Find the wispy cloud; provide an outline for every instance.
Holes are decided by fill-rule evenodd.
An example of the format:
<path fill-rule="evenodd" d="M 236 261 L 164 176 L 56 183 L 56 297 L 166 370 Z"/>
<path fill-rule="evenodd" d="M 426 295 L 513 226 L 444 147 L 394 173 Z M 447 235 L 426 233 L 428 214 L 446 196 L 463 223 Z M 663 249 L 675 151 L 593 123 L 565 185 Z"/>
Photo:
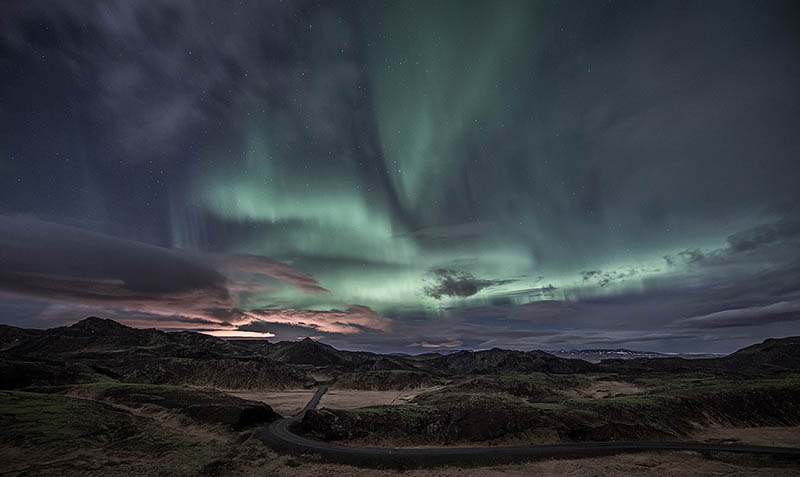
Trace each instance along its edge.
<path fill-rule="evenodd" d="M 752 250 L 762 246 L 794 240 L 800 238 L 800 220 L 785 218 L 776 222 L 763 224 L 735 234 L 730 235 L 727 240 L 728 246 L 732 252 L 744 252 Z"/>
<path fill-rule="evenodd" d="M 297 288 L 307 293 L 315 295 L 330 294 L 329 290 L 321 286 L 315 278 L 307 274 L 297 270 L 286 264 L 266 257 L 248 254 L 221 254 L 213 256 L 215 261 L 223 270 L 234 270 L 272 277 Z"/>
<path fill-rule="evenodd" d="M 457 348 L 462 346 L 463 342 L 459 340 L 455 340 L 451 341 L 438 343 L 431 343 L 424 341 L 417 343 L 412 343 L 407 346 L 409 347 L 436 348 Z"/>
<path fill-rule="evenodd" d="M 346 311 L 260 310 L 245 311 L 237 307 L 232 296 L 234 292 L 264 290 L 263 285 L 256 280 L 248 282 L 233 281 L 221 272 L 241 272 L 274 278 L 311 294 L 330 294 L 314 278 L 283 263 L 255 255 L 193 255 L 25 217 L 0 216 L 0 295 L 27 297 L 54 304 L 72 304 L 73 310 L 90 307 L 138 326 L 169 328 L 177 327 L 228 330 L 235 326 L 268 317 L 275 322 L 302 324 L 316 330 L 343 333 L 356 333 L 363 329 L 387 330 L 390 322 L 366 307 L 352 304 Z"/>
<path fill-rule="evenodd" d="M 703 315 L 689 317 L 676 321 L 674 325 L 692 328 L 720 328 L 764 325 L 764 324 L 796 321 L 800 321 L 800 301 L 783 301 L 762 306 L 728 309 Z"/>
<path fill-rule="evenodd" d="M 385 332 L 391 329 L 392 320 L 380 316 L 374 311 L 368 307 L 359 305 L 349 305 L 345 311 L 334 310 L 328 311 L 285 309 L 262 309 L 250 310 L 245 313 L 255 320 L 250 323 L 239 327 L 240 330 L 253 331 L 269 331 L 271 326 L 276 324 L 304 328 L 317 332 L 347 334 L 358 333 L 365 329 Z"/>

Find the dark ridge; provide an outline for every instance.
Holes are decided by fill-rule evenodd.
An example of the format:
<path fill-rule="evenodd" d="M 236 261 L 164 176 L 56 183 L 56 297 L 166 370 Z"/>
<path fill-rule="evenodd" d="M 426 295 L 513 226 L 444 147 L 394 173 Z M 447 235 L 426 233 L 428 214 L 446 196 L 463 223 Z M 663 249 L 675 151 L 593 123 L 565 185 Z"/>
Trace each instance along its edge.
<path fill-rule="evenodd" d="M 70 326 L 69 328 L 79 330 L 86 331 L 91 333 L 112 334 L 120 334 L 130 332 L 135 332 L 136 329 L 127 326 L 113 320 L 90 316 Z"/>
<path fill-rule="evenodd" d="M 32 330 L 0 325 L 0 354 L 20 358 L 57 360 L 65 357 L 79 358 L 89 365 L 129 379 L 148 379 L 161 382 L 179 382 L 183 379 L 204 379 L 214 382 L 217 378 L 231 385 L 247 386 L 259 384 L 242 382 L 234 378 L 237 372 L 254 372 L 260 375 L 260 383 L 303 385 L 311 382 L 302 369 L 309 366 L 345 373 L 366 372 L 413 372 L 435 377 L 514 372 L 539 372 L 561 374 L 595 372 L 726 372 L 757 373 L 800 369 L 800 337 L 769 339 L 722 358 L 690 359 L 675 357 L 620 359 L 607 359 L 595 364 L 579 359 L 568 359 L 537 350 L 527 352 L 495 348 L 481 351 L 460 351 L 446 354 L 434 353 L 412 356 L 338 350 L 332 346 L 307 337 L 299 341 L 269 342 L 265 340 L 228 340 L 190 331 L 168 333 L 154 329 L 136 329 L 112 320 L 91 316 L 72 325 L 45 330 Z M 205 374 L 201 366 L 189 365 L 176 359 L 216 362 L 205 367 L 216 371 Z M 156 365 L 154 359 L 171 358 L 168 365 Z"/>

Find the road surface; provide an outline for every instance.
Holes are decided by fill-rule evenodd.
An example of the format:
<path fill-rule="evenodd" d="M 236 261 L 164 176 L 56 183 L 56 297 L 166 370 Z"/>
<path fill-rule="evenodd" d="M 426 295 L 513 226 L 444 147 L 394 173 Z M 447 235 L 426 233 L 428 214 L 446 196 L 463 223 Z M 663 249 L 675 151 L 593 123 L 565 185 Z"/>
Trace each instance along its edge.
<path fill-rule="evenodd" d="M 300 422 L 307 411 L 316 407 L 328 387 L 321 386 L 303 410 L 294 417 L 279 420 L 259 429 L 257 436 L 264 442 L 277 450 L 296 454 L 311 453 L 318 454 L 326 461 L 360 466 L 401 468 L 424 467 L 442 465 L 490 465 L 548 458 L 572 458 L 605 456 L 623 453 L 653 451 L 695 451 L 708 453 L 721 452 L 758 454 L 800 462 L 800 448 L 792 448 L 731 444 L 713 444 L 689 442 L 653 442 L 619 441 L 517 446 L 416 448 L 388 448 L 344 446 L 305 438 L 292 432 L 292 427 Z"/>

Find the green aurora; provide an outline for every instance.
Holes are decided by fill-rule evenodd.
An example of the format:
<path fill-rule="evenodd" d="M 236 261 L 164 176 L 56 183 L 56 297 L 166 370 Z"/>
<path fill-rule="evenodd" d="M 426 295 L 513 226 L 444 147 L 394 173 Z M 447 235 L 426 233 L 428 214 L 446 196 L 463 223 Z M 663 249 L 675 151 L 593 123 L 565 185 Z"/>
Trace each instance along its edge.
<path fill-rule="evenodd" d="M 79 196 L 58 185 L 49 196 L 18 190 L 6 203 L 10 215 L 22 214 L 162 247 L 191 257 L 260 256 L 285 265 L 315 280 L 327 293 L 312 292 L 277 275 L 227 267 L 233 309 L 254 322 L 228 319 L 223 324 L 293 339 L 306 333 L 348 347 L 401 350 L 420 341 L 457 342 L 466 347 L 620 345 L 668 350 L 736 348 L 750 331 L 767 336 L 783 325 L 800 332 L 796 321 L 770 318 L 715 326 L 707 336 L 685 321 L 732 310 L 760 310 L 777 303 L 800 303 L 795 278 L 798 243 L 797 92 L 797 31 L 775 19 L 794 11 L 789 3 L 776 2 L 767 9 L 745 2 L 690 3 L 477 1 L 413 2 L 246 3 L 234 9 L 175 7 L 176 26 L 162 38 L 153 36 L 143 20 L 122 30 L 113 28 L 97 8 L 64 6 L 62 15 L 83 18 L 120 51 L 119 60 L 96 65 L 101 92 L 85 91 L 81 78 L 55 65 L 53 95 L 86 94 L 92 107 L 77 124 L 107 131 L 103 139 L 68 140 L 76 126 L 53 127 L 56 143 L 82 166 L 80 171 L 52 169 L 82 187 Z M 357 333 L 327 334 L 311 321 L 279 321 L 294 328 L 284 333 L 259 314 L 266 310 L 343 313 L 352 306 L 366 307 L 392 324 L 390 333 L 367 327 Z M 0 142 L 3 157 L 41 155 L 30 131 Z M 157 18 L 168 5 L 155 1 L 150 7 L 116 6 L 115 12 Z M 760 294 L 740 292 L 766 277 L 789 284 Z M 8 158 L 0 163 L 4 177 L 17 177 L 22 166 Z M 113 53 L 99 47 L 79 59 L 88 63 Z M 75 54 L 67 41 L 60 53 L 68 62 Z M 17 51 L 12 33 L 3 37 L 8 51 Z M 17 15 L 47 15 L 30 6 Z M 150 57 L 135 53 L 150 48 L 161 52 Z M 10 309 L 28 310 L 28 304 L 9 303 Z M 200 24 L 209 34 L 193 34 Z"/>

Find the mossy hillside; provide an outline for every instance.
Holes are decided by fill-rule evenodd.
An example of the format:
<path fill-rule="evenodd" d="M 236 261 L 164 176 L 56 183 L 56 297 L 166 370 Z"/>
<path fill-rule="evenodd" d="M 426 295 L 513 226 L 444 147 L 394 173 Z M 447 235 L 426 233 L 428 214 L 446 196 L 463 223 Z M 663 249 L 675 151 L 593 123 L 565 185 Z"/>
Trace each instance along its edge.
<path fill-rule="evenodd" d="M 98 446 L 152 452 L 168 451 L 174 448 L 195 445 L 196 441 L 185 435 L 151 424 L 146 420 L 104 403 L 64 395 L 44 394 L 17 391 L 0 391 L 0 426 L 3 430 L 0 439 L 18 446 L 73 448 Z"/>
<path fill-rule="evenodd" d="M 591 383 L 590 377 L 579 375 L 534 373 L 506 373 L 498 375 L 481 375 L 465 379 L 447 387 L 444 393 L 456 392 L 479 393 L 504 393 L 522 398 L 532 402 L 551 402 L 563 399 L 565 392 L 570 390 L 584 388 Z M 434 391 L 420 397 L 423 401 L 428 396 L 434 396 L 440 391 Z"/>
<path fill-rule="evenodd" d="M 61 394 L 45 394 L 20 391 L 0 391 L 0 446 L 7 450 L 6 460 L 0 467 L 6 470 L 16 469 L 36 475 L 53 467 L 49 462 L 64 462 L 62 475 L 79 474 L 89 468 L 94 468 L 98 462 L 105 462 L 113 468 L 147 469 L 147 475 L 201 475 L 206 466 L 225 452 L 224 442 L 205 439 L 179 429 L 162 425 L 157 420 L 133 414 L 105 403 Z"/>
<path fill-rule="evenodd" d="M 638 439 L 671 439 L 687 437 L 697 426 L 718 423 L 727 425 L 762 426 L 800 425 L 800 382 L 799 377 L 792 375 L 777 379 L 770 378 L 745 380 L 712 376 L 679 377 L 672 383 L 664 376 L 648 378 L 649 391 L 639 394 L 602 398 L 561 398 L 540 402 L 530 402 L 507 393 L 505 386 L 499 391 L 480 386 L 472 387 L 458 385 L 417 396 L 416 405 L 375 407 L 344 411 L 334 411 L 342 438 L 368 438 L 371 434 L 388 433 L 398 438 L 422 444 L 490 441 L 499 438 L 510 438 L 535 430 L 549 429 L 563 441 Z M 547 382 L 548 377 L 535 376 L 527 378 L 536 383 Z M 503 379 L 489 379 L 481 383 L 503 383 Z"/>
<path fill-rule="evenodd" d="M 429 417 L 437 411 L 433 406 L 419 405 L 386 405 L 384 406 L 373 406 L 354 409 L 350 410 L 353 416 L 367 416 L 396 417 L 402 419 L 411 419 L 409 420 L 424 419 Z"/>
<path fill-rule="evenodd" d="M 138 406 L 146 404 L 151 404 L 170 409 L 183 407 L 188 403 L 203 403 L 227 401 L 235 398 L 223 392 L 211 389 L 176 385 L 159 385 L 135 383 L 127 383 L 110 380 L 106 380 L 69 387 L 70 393 L 94 399 L 109 400 L 132 406 Z"/>
<path fill-rule="evenodd" d="M 526 432 L 534 428 L 552 428 L 558 425 L 558 421 L 569 422 L 579 419 L 557 403 L 529 403 L 521 399 L 500 394 L 488 395 L 461 393 L 434 394 L 422 403 L 394 406 L 377 406 L 348 410 L 333 410 L 311 411 L 307 414 L 302 427 L 306 432 L 331 440 L 365 439 L 378 441 L 392 439 L 422 444 L 446 444 L 462 442 L 480 442 Z"/>
<path fill-rule="evenodd" d="M 264 403 L 245 400 L 216 390 L 179 386 L 139 384 L 112 382 L 98 382 L 73 387 L 68 391 L 73 394 L 151 412 L 165 411 L 183 416 L 203 424 L 224 425 L 238 429 L 269 422 L 281 417 Z"/>
<path fill-rule="evenodd" d="M 21 359 L 8 359 L 0 358 L 0 389 L 22 389 L 33 386 L 54 386 L 79 383 L 88 383 L 106 380 L 110 378 L 94 370 L 90 367 L 82 363 L 50 361 L 37 361 Z"/>

